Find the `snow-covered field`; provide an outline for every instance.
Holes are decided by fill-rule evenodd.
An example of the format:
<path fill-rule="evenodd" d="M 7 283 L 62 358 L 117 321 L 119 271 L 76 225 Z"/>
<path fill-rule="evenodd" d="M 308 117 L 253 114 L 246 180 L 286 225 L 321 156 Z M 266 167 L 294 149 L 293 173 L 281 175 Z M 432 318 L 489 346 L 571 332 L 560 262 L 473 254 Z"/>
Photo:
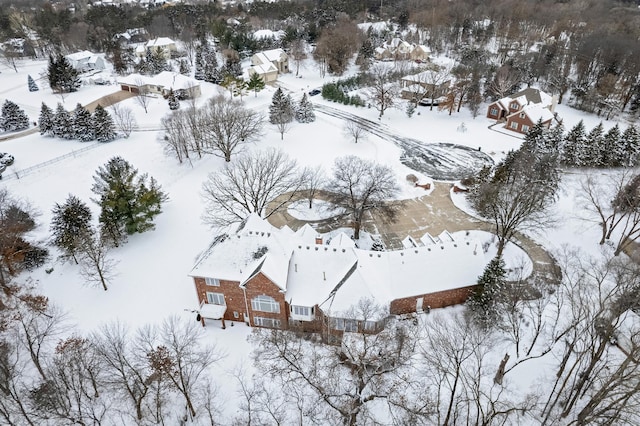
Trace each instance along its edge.
<path fill-rule="evenodd" d="M 83 331 L 90 331 L 99 325 L 116 319 L 133 327 L 158 322 L 171 315 L 179 315 L 192 322 L 197 302 L 192 279 L 187 276 L 199 254 L 205 249 L 213 236 L 212 232 L 202 221 L 203 204 L 200 194 L 202 184 L 209 173 L 224 166 L 224 160 L 213 156 L 182 165 L 164 152 L 160 118 L 169 113 L 167 102 L 160 98 L 153 100 L 146 114 L 133 98 L 122 102 L 134 110 L 140 129 L 127 138 L 101 145 L 40 168 L 18 179 L 11 174 L 88 146 L 80 142 L 59 140 L 35 135 L 0 142 L 0 152 L 8 152 L 15 157 L 15 164 L 8 168 L 0 185 L 20 197 L 27 199 L 41 214 L 38 219 L 40 226 L 34 233 L 35 238 L 46 242 L 53 204 L 64 202 L 70 192 L 91 205 L 95 218 L 98 213 L 97 206 L 90 202 L 94 171 L 114 155 L 122 156 L 142 172 L 155 177 L 170 198 L 155 221 L 157 229 L 130 237 L 127 243 L 112 252 L 117 262 L 117 274 L 107 292 L 84 285 L 76 265 L 58 262 L 53 247 L 51 260 L 46 266 L 19 277 L 35 284 L 38 290 L 68 312 L 72 321 Z M 343 132 L 341 119 L 316 112 L 317 120 L 310 124 L 295 124 L 282 140 L 274 126 L 268 125 L 261 141 L 247 148 L 251 150 L 273 147 L 280 148 L 304 166 L 322 166 L 329 175 L 335 157 L 354 155 L 386 164 L 392 167 L 403 191 L 400 197 L 407 198 L 425 194 L 424 190 L 404 185 L 406 175 L 415 172 L 400 162 L 401 148 L 372 134 L 355 145 Z M 491 122 L 484 117 L 484 108 L 479 117 L 473 119 L 467 110 L 452 115 L 420 106 L 416 115 L 409 119 L 402 108 L 387 111 L 379 121 L 397 135 L 430 143 L 439 142 L 460 144 L 487 153 L 497 162 L 507 151 L 518 147 L 522 139 L 487 129 Z M 563 189 L 556 207 L 559 220 L 555 229 L 544 230 L 533 238 L 553 252 L 566 244 L 580 247 L 590 253 L 598 253 L 598 229 L 577 219 L 574 213 L 580 175 L 566 174 L 563 179 Z M 0 97 L 14 101 L 24 108 L 32 121 L 36 121 L 41 101 L 53 106 L 63 100 L 54 94 L 39 80 L 40 91 L 30 93 L 27 88 L 27 74 L 37 77 L 46 66 L 45 62 L 24 61 L 18 65 L 19 73 L 0 65 Z M 217 324 L 206 328 L 206 336 L 234 355 L 224 360 L 217 368 L 228 372 L 237 364 L 247 364 L 250 347 L 246 340 L 250 328 L 238 323 L 222 331 Z M 310 60 L 302 65 L 300 78 L 290 75 L 281 76 L 282 86 L 291 91 L 296 100 L 306 91 L 321 86 L 323 80 Z M 85 104 L 118 90 L 118 86 L 89 86 L 65 97 L 64 106 L 71 110 L 77 102 Z M 582 118 L 588 128 L 595 126 L 601 119 L 560 105 L 557 110 L 568 129 Z M 353 113 L 372 121 L 378 121 L 376 109 L 348 107 L 328 102 L 317 96 L 310 101 Z M 250 94 L 242 101 L 249 107 L 265 112 L 275 89 L 270 87 L 256 95 Z M 322 203 L 316 202 L 316 208 L 307 213 L 302 206 L 288 211 L 294 216 L 308 221 L 328 217 Z M 203 83 L 201 103 L 211 96 L 225 92 L 210 84 Z M 234 414 L 233 392 L 227 392 L 229 402 L 224 409 L 225 414 Z M 462 196 L 454 195 L 456 204 L 466 210 Z M 513 253 L 514 264 L 526 257 Z M 605 123 L 605 129 L 615 125 L 614 120 Z M 418 174 L 421 184 L 430 179 Z M 525 270 L 532 267 L 525 259 L 523 266 Z M 54 268 L 50 274 L 45 273 L 45 268 Z M 222 373 L 221 384 L 227 380 Z"/>

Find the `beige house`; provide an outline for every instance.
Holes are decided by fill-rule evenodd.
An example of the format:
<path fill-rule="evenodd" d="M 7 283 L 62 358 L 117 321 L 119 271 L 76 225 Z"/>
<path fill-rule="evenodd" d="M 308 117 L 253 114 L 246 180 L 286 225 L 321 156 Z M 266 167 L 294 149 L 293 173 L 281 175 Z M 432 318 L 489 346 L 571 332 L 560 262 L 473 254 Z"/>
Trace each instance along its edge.
<path fill-rule="evenodd" d="M 251 62 L 252 66 L 268 66 L 268 64 L 272 64 L 276 69 L 278 73 L 289 73 L 289 63 L 288 56 L 283 49 L 273 49 L 270 50 L 259 52 L 255 54 L 251 57 Z"/>
<path fill-rule="evenodd" d="M 146 56 L 148 50 L 153 49 L 157 49 L 161 51 L 166 59 L 170 59 L 172 52 L 176 52 L 177 48 L 175 42 L 171 39 L 167 37 L 157 37 L 157 38 L 150 40 L 146 43 L 137 47 L 135 52 L 136 56 L 141 58 Z"/>
<path fill-rule="evenodd" d="M 252 65 L 248 70 L 248 74 L 250 78 L 255 74 L 259 75 L 265 83 L 270 83 L 276 81 L 278 76 L 278 69 L 271 63 L 263 65 Z"/>
<path fill-rule="evenodd" d="M 172 89 L 178 99 L 182 99 L 195 98 L 201 96 L 201 90 L 199 81 L 181 74 L 168 71 L 164 71 L 154 76 L 149 76 L 138 74 L 133 74 L 118 79 L 118 83 L 123 91 L 127 91 L 136 94 L 154 94 L 166 97 Z"/>
<path fill-rule="evenodd" d="M 431 52 L 427 46 L 423 45 L 415 45 L 412 49 L 409 56 L 411 60 L 419 62 L 426 62 L 429 60 L 429 56 Z"/>

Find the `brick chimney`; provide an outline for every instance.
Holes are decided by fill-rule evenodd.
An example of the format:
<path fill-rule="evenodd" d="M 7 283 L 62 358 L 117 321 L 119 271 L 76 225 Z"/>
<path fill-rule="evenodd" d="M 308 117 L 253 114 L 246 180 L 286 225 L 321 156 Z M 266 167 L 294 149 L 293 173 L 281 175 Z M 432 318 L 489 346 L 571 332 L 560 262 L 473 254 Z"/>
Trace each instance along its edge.
<path fill-rule="evenodd" d="M 323 243 L 323 239 L 322 235 L 318 234 L 317 234 L 315 238 L 315 244 L 320 245 L 324 244 Z"/>

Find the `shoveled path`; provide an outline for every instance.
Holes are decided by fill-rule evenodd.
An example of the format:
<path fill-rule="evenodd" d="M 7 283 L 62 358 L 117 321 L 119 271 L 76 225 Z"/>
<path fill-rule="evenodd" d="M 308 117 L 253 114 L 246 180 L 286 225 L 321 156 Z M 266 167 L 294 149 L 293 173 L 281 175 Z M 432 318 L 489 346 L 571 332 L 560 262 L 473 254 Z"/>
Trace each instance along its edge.
<path fill-rule="evenodd" d="M 493 227 L 491 223 L 472 217 L 455 206 L 451 200 L 449 183 L 436 181 L 434 190 L 428 195 L 412 199 L 396 201 L 399 205 L 397 218 L 392 222 L 380 215 L 372 214 L 363 224 L 363 229 L 380 235 L 387 249 L 402 249 L 402 240 L 408 236 L 418 239 L 428 232 L 434 237 L 445 231 L 454 232 L 470 230 L 481 230 L 493 233 Z M 552 282 L 559 282 L 561 278 L 561 271 L 553 257 L 541 246 L 525 235 L 517 233 L 513 242 L 523 249 L 532 260 L 534 273 Z M 287 213 L 285 208 L 280 211 L 271 215 L 268 219 L 271 224 L 277 227 L 288 226 L 292 229 L 296 230 L 308 223 L 319 232 L 324 233 L 342 227 L 348 226 L 348 218 L 338 217 L 317 221 L 304 221 L 293 217 Z M 316 199 L 327 199 L 327 193 L 320 194 Z M 292 201 L 302 198 L 298 197 Z"/>

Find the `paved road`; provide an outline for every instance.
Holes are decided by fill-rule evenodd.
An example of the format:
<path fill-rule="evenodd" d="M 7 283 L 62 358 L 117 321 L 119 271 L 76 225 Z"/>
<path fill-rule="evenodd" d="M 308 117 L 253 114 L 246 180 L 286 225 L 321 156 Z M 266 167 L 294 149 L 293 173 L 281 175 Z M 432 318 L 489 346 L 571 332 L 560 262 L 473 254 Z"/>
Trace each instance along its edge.
<path fill-rule="evenodd" d="M 400 160 L 405 166 L 438 180 L 458 180 L 468 176 L 486 165 L 493 165 L 493 160 L 486 153 L 461 145 L 450 143 L 429 143 L 407 137 L 399 136 L 396 132 L 380 122 L 369 120 L 348 112 L 322 104 L 315 104 L 314 108 L 317 112 L 341 119 L 358 123 L 368 132 L 393 143 L 403 150 Z"/>
<path fill-rule="evenodd" d="M 408 236 L 418 239 L 428 232 L 435 237 L 444 231 L 454 232 L 470 230 L 481 230 L 493 232 L 493 227 L 491 223 L 472 217 L 455 206 L 451 200 L 449 183 L 436 181 L 434 190 L 428 195 L 412 199 L 397 201 L 399 213 L 393 223 L 380 215 L 373 214 L 366 219 L 363 224 L 363 230 L 380 235 L 387 249 L 395 250 L 402 248 L 402 240 Z M 517 232 L 514 242 L 524 250 L 532 260 L 534 273 L 545 278 L 551 282 L 559 282 L 561 278 L 561 271 L 554 259 L 544 248 L 523 234 Z M 295 231 L 307 223 L 311 224 L 319 232 L 324 233 L 338 228 L 347 226 L 348 218 L 339 217 L 318 221 L 305 221 L 297 219 L 288 214 L 285 209 L 273 214 L 268 218 L 269 222 L 276 227 L 288 226 Z M 317 198 L 326 199 L 326 194 L 320 194 Z"/>

